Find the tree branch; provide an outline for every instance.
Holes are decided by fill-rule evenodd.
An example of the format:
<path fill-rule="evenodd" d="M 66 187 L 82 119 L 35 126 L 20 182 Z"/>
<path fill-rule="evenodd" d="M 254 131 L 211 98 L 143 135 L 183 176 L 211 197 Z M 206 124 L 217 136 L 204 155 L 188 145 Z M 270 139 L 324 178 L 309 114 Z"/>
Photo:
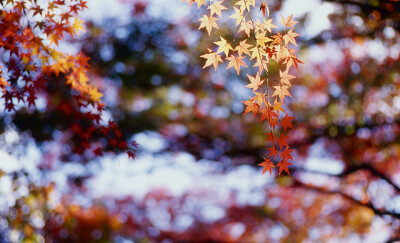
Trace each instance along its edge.
<path fill-rule="evenodd" d="M 293 186 L 292 187 L 302 188 L 305 189 L 309 190 L 313 190 L 320 193 L 329 194 L 337 194 L 350 201 L 358 205 L 367 207 L 371 209 L 375 214 L 380 216 L 389 215 L 394 217 L 398 219 L 400 219 L 400 213 L 393 212 L 384 210 L 380 210 L 374 207 L 372 203 L 363 203 L 349 195 L 342 192 L 338 190 L 332 191 L 324 189 L 323 188 L 307 184 L 304 183 L 294 178 L 293 179 L 295 182 Z"/>

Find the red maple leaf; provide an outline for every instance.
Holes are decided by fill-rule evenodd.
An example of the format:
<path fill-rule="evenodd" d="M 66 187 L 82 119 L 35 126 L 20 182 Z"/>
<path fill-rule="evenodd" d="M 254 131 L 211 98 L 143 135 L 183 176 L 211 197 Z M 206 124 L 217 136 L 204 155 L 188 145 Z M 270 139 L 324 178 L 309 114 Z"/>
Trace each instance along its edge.
<path fill-rule="evenodd" d="M 287 146 L 288 146 L 288 144 L 286 140 L 290 137 L 289 136 L 285 136 L 285 135 L 283 132 L 280 137 L 276 140 L 278 140 L 278 143 L 281 150 L 282 146 L 282 145 Z"/>
<path fill-rule="evenodd" d="M 118 143 L 116 139 L 113 139 L 109 140 L 109 145 L 113 147 L 117 147 L 118 145 Z"/>
<path fill-rule="evenodd" d="M 280 156 L 281 156 L 283 160 L 293 160 L 292 155 L 291 157 L 291 153 L 295 150 L 290 149 L 287 147 L 281 152 Z"/>
<path fill-rule="evenodd" d="M 132 151 L 127 151 L 128 157 L 129 158 L 135 159 L 135 155 L 136 156 L 134 152 Z"/>
<path fill-rule="evenodd" d="M 277 165 L 278 168 L 279 166 L 279 176 L 283 170 L 289 175 L 290 175 L 290 173 L 288 167 L 290 165 L 291 165 L 293 164 L 287 161 L 288 160 L 284 160 L 280 162 Z"/>
<path fill-rule="evenodd" d="M 269 171 L 269 172 L 271 176 L 272 170 L 272 168 L 276 166 L 268 159 L 264 158 L 264 162 L 260 163 L 259 166 L 263 166 L 263 170 L 262 174 L 263 174 L 268 171 Z"/>
<path fill-rule="evenodd" d="M 269 157 L 275 158 L 277 156 L 278 152 L 278 150 L 276 150 L 275 145 L 273 145 L 270 147 L 266 149 L 271 153 L 269 153 Z"/>
<path fill-rule="evenodd" d="M 136 148 L 138 147 L 138 145 L 136 141 L 132 141 L 130 142 L 131 146 L 132 146 Z"/>
<path fill-rule="evenodd" d="M 281 120 L 281 124 L 285 132 L 286 132 L 287 128 L 290 127 L 288 128 L 293 128 L 293 126 L 291 122 L 294 118 L 294 117 L 287 116 L 289 115 L 287 113 L 284 118 Z"/>
<path fill-rule="evenodd" d="M 275 136 L 274 136 L 272 132 L 268 132 L 270 133 L 266 133 L 267 138 L 266 142 L 270 141 L 270 142 L 274 143 Z"/>
<path fill-rule="evenodd" d="M 102 149 L 103 148 L 100 147 L 96 148 L 94 151 L 93 149 L 93 153 L 97 156 L 103 156 Z"/>

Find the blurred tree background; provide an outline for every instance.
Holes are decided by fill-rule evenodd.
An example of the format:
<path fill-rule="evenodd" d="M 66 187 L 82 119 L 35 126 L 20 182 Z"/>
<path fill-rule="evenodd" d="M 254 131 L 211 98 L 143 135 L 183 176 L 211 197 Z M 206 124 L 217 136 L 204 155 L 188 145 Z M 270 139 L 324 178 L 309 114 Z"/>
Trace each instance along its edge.
<path fill-rule="evenodd" d="M 57 115 L 57 109 L 38 109 L 34 112 L 20 110 L 14 114 L 5 111 L 1 113 L 1 139 L 0 218 L 1 242 L 289 242 L 393 242 L 400 239 L 400 139 L 399 114 L 400 110 L 399 23 L 400 2 L 389 0 L 320 1 L 272 0 L 267 3 L 275 20 L 280 14 L 294 14 L 299 23 L 296 29 L 301 35 L 298 41 L 300 58 L 305 64 L 301 66 L 292 89 L 293 98 L 285 99 L 285 107 L 294 118 L 290 144 L 296 151 L 290 176 L 262 175 L 258 165 L 267 152 L 264 147 L 266 129 L 249 114 L 243 116 L 243 102 L 251 92 L 244 87 L 246 71 L 240 79 L 231 71 L 203 69 L 204 61 L 200 57 L 215 40 L 197 29 L 201 12 L 178 1 L 133 0 L 118 4 L 117 14 L 123 7 L 128 14 L 125 19 L 105 17 L 87 18 L 87 33 L 80 39 L 69 44 L 90 57 L 92 79 L 103 93 L 108 117 L 114 117 L 126 138 L 132 137 L 140 144 L 137 159 L 130 162 L 125 155 L 97 159 L 92 154 L 72 155 L 64 133 L 60 132 L 64 119 Z M 219 26 L 218 34 L 230 39 L 235 33 L 232 22 L 228 20 Z M 47 98 L 57 96 L 52 88 Z M 92 7 L 101 2 L 92 1 Z M 271 73 L 277 72 L 272 66 Z"/>

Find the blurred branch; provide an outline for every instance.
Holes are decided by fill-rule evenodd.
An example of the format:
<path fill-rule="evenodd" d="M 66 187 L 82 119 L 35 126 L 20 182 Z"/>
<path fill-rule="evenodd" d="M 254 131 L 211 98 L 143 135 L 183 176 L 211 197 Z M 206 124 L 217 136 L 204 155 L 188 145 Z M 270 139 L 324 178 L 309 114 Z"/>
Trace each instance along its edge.
<path fill-rule="evenodd" d="M 390 239 L 385 242 L 388 243 L 396 242 L 400 241 L 400 238 L 399 237 L 395 237 L 395 238 Z"/>
<path fill-rule="evenodd" d="M 360 164 L 362 165 L 350 167 L 339 174 L 331 174 L 323 172 L 317 171 L 313 171 L 302 168 L 296 168 L 295 167 L 294 172 L 298 171 L 302 171 L 302 172 L 319 174 L 329 176 L 341 178 L 345 177 L 357 171 L 362 170 L 367 170 L 372 173 L 372 175 L 376 176 L 385 181 L 389 184 L 399 193 L 400 193 L 400 187 L 394 183 L 391 179 L 381 172 L 377 170 L 372 166 L 368 164 L 364 163 Z"/>
<path fill-rule="evenodd" d="M 366 203 L 362 203 L 362 202 L 354 198 L 353 197 L 338 190 L 331 191 L 323 188 L 308 184 L 306 184 L 294 178 L 293 177 L 294 183 L 291 187 L 297 188 L 301 188 L 309 190 L 313 190 L 320 193 L 329 194 L 337 194 L 350 201 L 357 204 L 358 205 L 367 207 L 371 209 L 375 214 L 380 216 L 389 215 L 394 217 L 398 219 L 400 219 L 400 213 L 393 212 L 384 210 L 380 210 L 374 207 L 372 203 L 370 202 Z"/>

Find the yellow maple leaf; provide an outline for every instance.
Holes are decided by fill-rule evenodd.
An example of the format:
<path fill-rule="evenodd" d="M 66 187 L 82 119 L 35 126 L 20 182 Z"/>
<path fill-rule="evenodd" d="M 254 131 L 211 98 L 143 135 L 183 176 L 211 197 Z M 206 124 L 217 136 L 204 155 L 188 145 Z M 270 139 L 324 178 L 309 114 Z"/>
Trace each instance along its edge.
<path fill-rule="evenodd" d="M 211 16 L 215 14 L 217 14 L 221 19 L 222 15 L 222 10 L 226 10 L 227 8 L 224 6 L 222 4 L 223 1 L 219 1 L 212 4 L 207 8 L 210 9 L 210 14 Z"/>
<path fill-rule="evenodd" d="M 85 22 L 81 20 L 80 20 L 77 18 L 76 17 L 74 23 L 72 27 L 74 31 L 75 34 L 79 32 L 79 30 L 81 30 L 85 32 L 85 30 L 82 24 Z"/>
<path fill-rule="evenodd" d="M 229 43 L 227 43 L 227 41 L 222 37 L 219 38 L 222 40 L 215 42 L 214 43 L 219 46 L 218 51 L 217 49 L 217 53 L 224 52 L 227 57 L 229 55 L 229 51 L 233 49 Z"/>
<path fill-rule="evenodd" d="M 261 47 L 265 47 L 265 43 L 268 42 L 272 41 L 273 40 L 265 36 L 266 34 L 266 32 L 262 31 L 264 32 L 256 32 L 256 36 L 257 44 L 261 46 Z"/>
<path fill-rule="evenodd" d="M 214 21 L 218 20 L 216 18 L 211 16 L 203 15 L 203 17 L 198 20 L 201 21 L 200 27 L 198 29 L 206 28 L 209 36 L 210 36 L 211 32 L 213 27 L 217 29 L 219 29 L 219 28 L 216 22 Z"/>
<path fill-rule="evenodd" d="M 101 97 L 103 96 L 103 94 L 99 92 L 98 93 L 97 87 L 93 87 L 89 89 L 89 95 L 92 100 L 96 102 L 99 102 Z"/>
<path fill-rule="evenodd" d="M 243 13 L 243 11 L 238 9 L 235 6 L 234 8 L 235 14 L 231 15 L 229 18 L 237 19 L 236 20 L 236 26 L 240 24 L 244 18 Z"/>
<path fill-rule="evenodd" d="M 211 65 L 213 65 L 216 71 L 219 62 L 223 62 L 221 58 L 221 56 L 209 49 L 208 49 L 210 53 L 206 54 L 205 54 L 199 57 L 201 57 L 207 59 L 207 60 L 204 66 L 203 65 L 203 69 Z"/>

